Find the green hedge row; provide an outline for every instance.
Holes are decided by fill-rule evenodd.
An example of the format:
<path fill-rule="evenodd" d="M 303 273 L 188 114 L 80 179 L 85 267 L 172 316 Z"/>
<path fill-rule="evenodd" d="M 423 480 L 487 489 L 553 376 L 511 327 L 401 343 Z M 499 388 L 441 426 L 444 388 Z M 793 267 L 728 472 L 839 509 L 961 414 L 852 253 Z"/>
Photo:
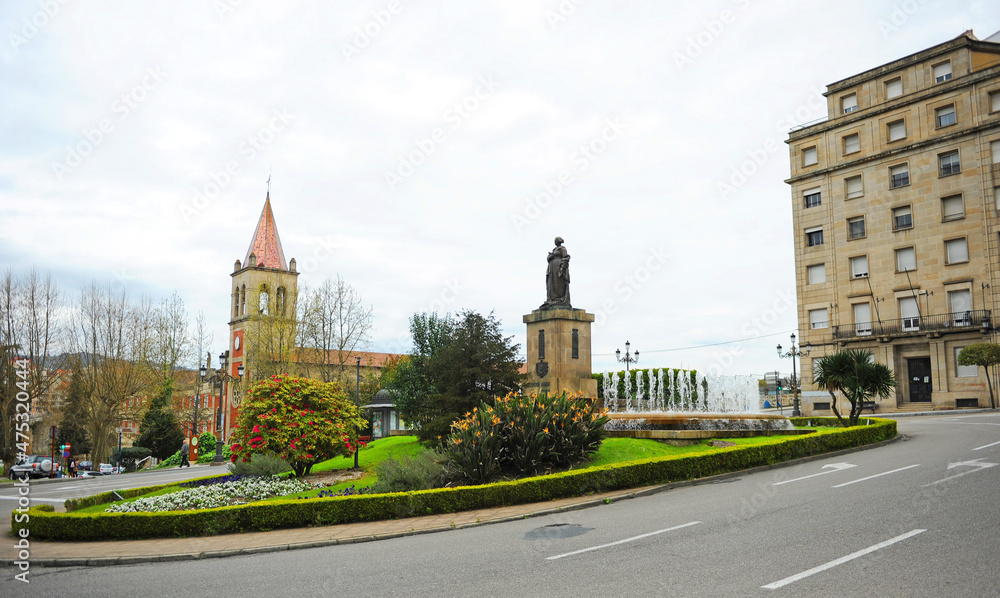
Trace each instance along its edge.
<path fill-rule="evenodd" d="M 887 440 L 896 436 L 896 421 L 870 418 L 869 424 L 820 435 L 790 436 L 775 444 L 735 446 L 700 455 L 649 459 L 493 484 L 401 493 L 273 501 L 204 510 L 151 513 L 108 513 L 90 514 L 45 512 L 42 508 L 32 508 L 29 522 L 11 524 L 15 534 L 21 527 L 28 527 L 32 538 L 58 540 L 114 540 L 198 536 L 391 519 L 537 502 L 704 477 Z M 835 418 L 800 418 L 814 423 L 836 425 Z"/>

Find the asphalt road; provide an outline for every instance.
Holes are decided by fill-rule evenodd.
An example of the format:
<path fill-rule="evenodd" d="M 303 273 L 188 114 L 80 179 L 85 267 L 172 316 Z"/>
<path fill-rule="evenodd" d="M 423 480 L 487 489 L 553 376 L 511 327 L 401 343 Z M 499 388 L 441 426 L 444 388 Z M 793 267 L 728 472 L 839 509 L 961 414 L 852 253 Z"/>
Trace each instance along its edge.
<path fill-rule="evenodd" d="M 4 596 L 189 596 L 194 595 L 407 596 L 1000 596 L 1000 573 L 996 564 L 1000 549 L 1000 513 L 996 501 L 1000 486 L 1000 414 L 900 418 L 900 430 L 910 439 L 879 448 L 683 488 L 596 508 L 502 524 L 358 544 L 218 559 L 100 568 L 32 568 L 30 585 L 12 581 L 13 570 L 5 569 L 0 591 Z"/>

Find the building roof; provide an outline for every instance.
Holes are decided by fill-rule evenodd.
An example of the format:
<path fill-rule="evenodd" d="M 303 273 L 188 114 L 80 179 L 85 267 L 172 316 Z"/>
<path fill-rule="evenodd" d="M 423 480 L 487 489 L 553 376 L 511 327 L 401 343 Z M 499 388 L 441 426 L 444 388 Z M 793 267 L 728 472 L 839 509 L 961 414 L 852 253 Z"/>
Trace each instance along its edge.
<path fill-rule="evenodd" d="M 390 360 L 405 357 L 399 354 L 359 351 L 344 351 L 344 362 L 346 366 L 356 366 L 356 357 L 361 357 L 361 366 L 381 368 L 385 367 Z M 303 362 L 318 363 L 322 361 L 318 350 L 299 347 L 292 355 L 292 362 Z M 340 363 L 337 350 L 329 350 L 325 363 L 332 364 Z"/>
<path fill-rule="evenodd" d="M 268 192 L 255 232 L 244 261 L 244 266 L 249 265 L 250 255 L 254 254 L 256 258 L 256 266 L 261 267 L 288 270 L 282 247 L 270 203 Z"/>

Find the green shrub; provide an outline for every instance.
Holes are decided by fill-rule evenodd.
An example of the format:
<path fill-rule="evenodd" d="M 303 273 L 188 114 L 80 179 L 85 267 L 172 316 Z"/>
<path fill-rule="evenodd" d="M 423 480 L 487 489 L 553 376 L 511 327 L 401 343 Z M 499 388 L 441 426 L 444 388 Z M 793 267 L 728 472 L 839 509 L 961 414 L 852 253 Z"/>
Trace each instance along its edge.
<path fill-rule="evenodd" d="M 138 446 L 124 447 L 121 450 L 121 466 L 130 471 L 135 471 L 137 462 L 151 455 L 153 451 L 149 448 Z M 112 464 L 118 464 L 119 458 L 117 448 L 112 451 L 111 458 Z"/>
<path fill-rule="evenodd" d="M 451 436 L 446 446 L 448 455 L 468 480 L 473 483 L 486 483 L 503 473 L 516 476 L 531 475 L 554 469 L 563 469 L 585 460 L 598 449 L 606 434 L 604 426 L 608 418 L 597 411 L 595 402 L 580 396 L 571 396 L 564 392 L 559 396 L 510 394 L 497 400 L 494 405 L 483 404 L 464 418 L 453 424 Z"/>
<path fill-rule="evenodd" d="M 264 476 L 272 476 L 287 472 L 292 470 L 292 466 L 286 461 L 273 453 L 254 453 L 248 461 L 237 460 L 229 464 L 228 468 L 231 473 L 239 475 Z"/>
<path fill-rule="evenodd" d="M 371 489 L 375 493 L 405 492 L 443 487 L 454 477 L 454 473 L 447 462 L 447 456 L 431 451 L 425 451 L 413 457 L 405 455 L 400 458 L 390 458 L 384 460 L 374 466 L 377 477 L 377 481 Z"/>
<path fill-rule="evenodd" d="M 197 462 L 202 464 L 213 462 L 216 454 L 216 446 L 213 441 L 208 450 L 202 448 L 201 440 L 199 437 L 199 453 Z M 228 445 L 224 445 L 222 455 L 224 461 L 231 462 L 231 450 Z M 179 456 L 178 458 L 178 465 L 179 463 Z"/>
<path fill-rule="evenodd" d="M 356 495 L 343 497 L 281 500 L 204 510 L 149 513 L 54 513 L 49 504 L 29 509 L 29 521 L 15 522 L 12 512 L 12 531 L 28 528 L 32 538 L 67 541 L 116 540 L 197 536 L 379 520 L 537 502 L 696 478 L 768 465 L 796 458 L 865 445 L 893 438 L 896 434 L 896 421 L 869 417 L 867 424 L 822 434 L 782 437 L 774 443 L 736 446 L 691 456 L 662 457 L 478 486 L 469 486 L 402 493 Z M 796 425 L 813 424 L 837 425 L 835 418 L 792 418 Z M 65 503 L 67 508 L 101 503 L 96 496 Z M 118 491 L 125 497 L 137 496 L 161 487 Z"/>

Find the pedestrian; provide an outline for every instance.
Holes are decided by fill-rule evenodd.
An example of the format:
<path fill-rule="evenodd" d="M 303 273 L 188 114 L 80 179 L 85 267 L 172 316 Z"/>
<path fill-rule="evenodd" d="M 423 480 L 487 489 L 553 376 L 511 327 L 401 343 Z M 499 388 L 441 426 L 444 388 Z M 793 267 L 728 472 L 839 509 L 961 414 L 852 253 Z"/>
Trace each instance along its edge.
<path fill-rule="evenodd" d="M 70 477 L 77 477 L 77 463 L 75 458 L 71 458 L 69 464 L 68 463 L 69 473 Z"/>
<path fill-rule="evenodd" d="M 189 464 L 188 458 L 190 450 L 190 447 L 187 440 L 184 440 L 180 450 L 180 454 L 181 462 L 179 468 L 183 468 L 185 465 L 190 467 L 190 462 Z"/>

